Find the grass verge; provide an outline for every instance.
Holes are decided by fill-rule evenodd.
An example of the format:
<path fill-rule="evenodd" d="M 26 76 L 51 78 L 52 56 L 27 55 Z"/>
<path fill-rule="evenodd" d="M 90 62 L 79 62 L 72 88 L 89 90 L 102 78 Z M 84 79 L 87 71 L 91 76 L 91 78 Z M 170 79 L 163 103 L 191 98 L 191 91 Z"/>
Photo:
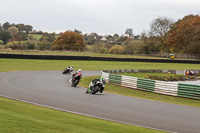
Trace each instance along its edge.
<path fill-rule="evenodd" d="M 148 92 L 137 90 L 132 89 L 119 86 L 111 84 L 106 84 L 105 90 L 103 91 L 107 92 L 122 95 L 127 96 L 140 98 L 152 100 L 164 102 L 175 104 L 184 105 L 189 106 L 196 107 L 200 108 L 200 100 L 186 99 L 187 98 L 176 97 L 164 95 Z M 100 76 L 91 76 L 89 77 L 85 77 L 81 79 L 80 85 L 86 88 L 87 88 L 91 81 Z"/>
<path fill-rule="evenodd" d="M 123 75 L 128 76 L 142 78 L 155 80 L 166 81 L 184 81 L 188 79 L 189 77 L 182 75 L 184 74 L 179 74 L 163 73 L 146 73 L 142 72 L 130 73 L 131 72 L 127 73 L 125 72 L 123 73 L 119 73 L 119 75 Z M 194 79 L 195 78 L 191 76 L 190 79 Z"/>
<path fill-rule="evenodd" d="M 11 50 L 13 51 L 5 50 L 0 50 L 0 53 L 18 54 L 22 54 L 35 55 L 62 55 L 79 56 L 84 56 L 101 57 L 110 57 L 127 58 L 148 58 L 153 59 L 151 58 L 160 59 L 168 59 L 166 58 L 158 57 L 142 56 L 130 55 L 126 55 L 110 54 L 104 54 L 94 53 L 86 51 L 87 52 L 82 52 L 66 51 L 59 51 L 43 50 L 44 51 L 40 50 Z M 36 36 L 36 37 L 40 39 L 40 38 Z"/>
<path fill-rule="evenodd" d="M 0 72 L 17 71 L 22 71 L 41 70 L 64 70 L 65 67 L 70 66 L 74 66 L 75 71 L 76 70 L 80 68 L 83 70 L 100 70 L 119 69 L 151 69 L 176 70 L 182 70 L 187 69 L 196 70 L 200 69 L 200 65 L 198 64 L 194 64 L 168 63 L 157 63 L 137 62 L 126 62 L 98 61 L 85 61 L 65 60 L 42 60 L 22 59 L 2 59 L 1 57 L 0 62 Z"/>
<path fill-rule="evenodd" d="M 3 133 L 19 132 L 22 133 L 46 133 L 50 132 L 59 133 L 64 133 L 68 132 L 73 133 L 125 133 L 158 133 L 163 132 L 140 127 L 123 124 L 107 121 L 78 115 L 59 111 L 42 107 L 21 102 L 12 100 L 6 98 L 0 97 L 0 132 Z"/>

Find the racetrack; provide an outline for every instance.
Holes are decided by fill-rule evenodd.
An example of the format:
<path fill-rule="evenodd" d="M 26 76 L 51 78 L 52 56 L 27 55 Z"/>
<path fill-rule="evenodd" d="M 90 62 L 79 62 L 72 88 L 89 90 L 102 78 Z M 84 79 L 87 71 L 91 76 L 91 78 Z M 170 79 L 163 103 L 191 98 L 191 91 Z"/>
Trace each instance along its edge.
<path fill-rule="evenodd" d="M 3 95 L 31 102 L 57 108 L 68 111 L 97 117 L 125 123 L 158 129 L 174 132 L 189 133 L 200 133 L 200 109 L 198 108 L 191 107 L 172 104 L 148 100 L 118 95 L 103 92 L 103 94 L 99 94 L 93 95 L 89 94 L 85 94 L 86 89 L 79 86 L 75 88 L 70 86 L 69 81 L 72 75 L 63 75 L 61 71 L 21 71 L 17 72 L 6 72 L 0 73 L 0 94 Z M 96 75 L 100 75 L 100 71 L 84 71 L 82 76 Z"/>

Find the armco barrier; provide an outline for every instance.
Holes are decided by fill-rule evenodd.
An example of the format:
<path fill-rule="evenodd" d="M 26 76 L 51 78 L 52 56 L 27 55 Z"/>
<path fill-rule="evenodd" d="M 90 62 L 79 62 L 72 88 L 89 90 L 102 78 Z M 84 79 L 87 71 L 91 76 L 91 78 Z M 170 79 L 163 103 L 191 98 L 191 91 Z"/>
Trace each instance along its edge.
<path fill-rule="evenodd" d="M 196 99 L 200 99 L 200 86 L 198 85 L 185 84 L 179 83 L 178 88 L 178 96 L 183 97 Z"/>
<path fill-rule="evenodd" d="M 126 87 L 132 88 L 135 89 L 137 88 L 137 78 L 136 77 L 126 76 L 122 75 L 121 86 Z"/>
<path fill-rule="evenodd" d="M 196 64 L 200 64 L 200 60 L 179 60 L 173 59 L 175 60 L 167 59 L 158 59 L 140 58 L 124 58 L 106 57 L 100 57 L 82 56 L 75 56 L 57 55 L 36 55 L 18 54 L 10 54 L 0 53 L 0 58 L 4 58 L 21 59 L 37 59 L 54 60 L 85 60 L 102 61 L 113 61 L 130 62 L 151 62 L 168 63 L 185 63 Z"/>
<path fill-rule="evenodd" d="M 158 81 L 156 79 L 155 84 L 154 92 L 157 93 L 164 94 L 168 95 L 177 96 L 178 88 L 178 83 L 176 82 L 172 82 Z"/>
<path fill-rule="evenodd" d="M 147 91 L 154 92 L 155 85 L 155 81 L 154 80 L 146 79 L 138 78 L 137 83 L 137 89 Z"/>
<path fill-rule="evenodd" d="M 109 83 L 118 84 L 116 85 L 121 85 L 121 83 L 122 75 L 120 75 L 110 74 L 109 77 Z"/>
<path fill-rule="evenodd" d="M 102 75 L 107 83 L 109 83 L 109 75 L 111 74 L 103 72 L 102 71 Z"/>
<path fill-rule="evenodd" d="M 163 94 L 166 95 L 176 96 L 180 97 L 196 99 L 200 100 L 200 85 L 196 85 L 186 84 L 175 82 L 168 82 L 155 80 L 145 79 L 134 77 L 129 76 L 119 75 L 108 73 L 106 73 L 111 71 L 105 70 L 102 71 L 102 77 L 103 75 L 107 83 L 109 82 L 115 84 L 125 87 L 146 91 Z"/>

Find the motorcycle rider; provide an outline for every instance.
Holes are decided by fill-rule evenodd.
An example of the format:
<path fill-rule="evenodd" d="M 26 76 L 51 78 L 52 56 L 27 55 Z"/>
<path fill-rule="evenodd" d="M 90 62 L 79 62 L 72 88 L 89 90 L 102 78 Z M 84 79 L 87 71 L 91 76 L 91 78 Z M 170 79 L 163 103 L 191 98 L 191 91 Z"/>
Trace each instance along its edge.
<path fill-rule="evenodd" d="M 64 74 L 68 73 L 67 72 L 68 69 L 69 71 L 69 75 L 70 73 L 70 67 L 66 67 L 63 73 Z"/>
<path fill-rule="evenodd" d="M 74 67 L 72 65 L 70 68 L 71 73 L 72 72 Z"/>
<path fill-rule="evenodd" d="M 80 79 L 82 76 L 82 72 L 81 71 L 83 70 L 79 69 L 78 70 L 78 71 L 73 74 L 72 77 L 72 82 L 76 80 L 75 79 L 76 75 L 80 75 Z"/>
<path fill-rule="evenodd" d="M 102 75 L 100 78 L 97 78 L 91 81 L 91 83 L 90 83 L 88 88 L 87 89 L 86 93 L 90 93 L 92 88 L 93 86 L 94 88 L 94 86 L 97 82 L 98 81 L 102 82 L 106 80 L 104 78 Z M 104 87 L 100 88 L 100 93 L 102 93 L 104 89 Z M 105 83 L 106 82 L 104 82 L 104 83 Z"/>

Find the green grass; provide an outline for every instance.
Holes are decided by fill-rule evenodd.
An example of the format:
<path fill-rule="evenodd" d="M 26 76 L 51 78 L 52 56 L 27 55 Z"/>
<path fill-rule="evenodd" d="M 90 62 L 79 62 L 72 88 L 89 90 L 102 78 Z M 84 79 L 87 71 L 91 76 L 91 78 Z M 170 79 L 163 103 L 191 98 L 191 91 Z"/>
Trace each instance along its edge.
<path fill-rule="evenodd" d="M 119 86 L 107 83 L 104 91 L 107 92 L 122 95 L 127 96 L 140 98 L 152 100 L 164 102 L 175 104 L 184 105 L 189 106 L 196 107 L 200 108 L 200 100 L 196 100 L 183 98 L 170 96 L 164 95 L 148 92 L 137 90 L 132 89 Z M 87 88 L 91 81 L 100 76 L 89 76 L 91 77 L 86 77 L 82 78 L 81 83 L 80 81 L 80 86 Z"/>
<path fill-rule="evenodd" d="M 0 97 L 0 132 L 3 133 L 14 133 L 12 132 L 19 133 L 48 133 L 52 132 L 57 133 L 64 133 L 68 132 L 73 133 L 134 133 L 158 133 L 162 132 L 160 131 L 153 130 L 145 128 L 144 128 L 128 125 L 97 119 L 64 112 L 59 111 L 38 106 L 25 103 L 4 98 Z"/>
<path fill-rule="evenodd" d="M 119 75 L 122 75 L 135 77 L 142 78 L 146 78 L 147 75 L 151 75 L 164 76 L 176 76 L 176 74 L 164 73 L 145 73 L 141 72 L 137 72 L 135 73 L 119 73 Z"/>
<path fill-rule="evenodd" d="M 35 34 L 28 34 L 28 36 L 32 35 L 35 39 L 39 40 L 42 36 L 43 35 Z"/>
<path fill-rule="evenodd" d="M 1 57 L 0 62 L 0 72 L 17 71 L 28 71 L 35 70 L 33 71 L 40 70 L 65 70 L 63 69 L 67 66 L 74 66 L 76 70 L 80 68 L 83 70 L 100 70 L 119 69 L 156 69 L 171 70 L 175 70 L 194 69 L 200 69 L 200 65 L 198 64 L 183 64 L 179 63 L 175 64 L 171 63 L 156 63 L 136 62 L 125 62 L 99 61 L 86 61 L 58 60 L 40 60 L 20 59 L 2 59 Z"/>
<path fill-rule="evenodd" d="M 33 35 L 33 37 L 37 39 L 38 40 L 43 36 L 39 34 L 28 34 L 28 36 Z M 54 36 L 57 38 L 59 36 Z"/>
<path fill-rule="evenodd" d="M 15 50 L 10 51 L 6 50 L 0 50 L 1 53 L 19 54 L 23 54 L 36 55 L 64 55 L 79 56 L 85 56 L 100 57 L 111 57 L 126 58 L 157 58 L 162 59 L 158 57 L 139 56 L 131 55 L 123 55 L 109 54 L 105 54 L 93 53 L 86 51 L 87 52 L 82 52 L 66 51 L 52 51 L 48 50 L 44 51 L 46 50 L 41 51 L 37 50 L 25 50 L 21 51 Z M 91 48 L 90 45 L 89 48 Z"/>
<path fill-rule="evenodd" d="M 124 73 L 119 73 L 119 75 L 123 75 L 128 76 L 142 78 L 155 80 L 166 81 L 183 81 L 187 80 L 188 77 L 183 75 L 184 74 L 180 74 L 164 73 L 153 73 L 137 72 L 133 73 L 129 72 L 122 72 Z M 194 79 L 194 77 L 192 78 L 192 76 L 189 77 L 191 78 Z"/>

